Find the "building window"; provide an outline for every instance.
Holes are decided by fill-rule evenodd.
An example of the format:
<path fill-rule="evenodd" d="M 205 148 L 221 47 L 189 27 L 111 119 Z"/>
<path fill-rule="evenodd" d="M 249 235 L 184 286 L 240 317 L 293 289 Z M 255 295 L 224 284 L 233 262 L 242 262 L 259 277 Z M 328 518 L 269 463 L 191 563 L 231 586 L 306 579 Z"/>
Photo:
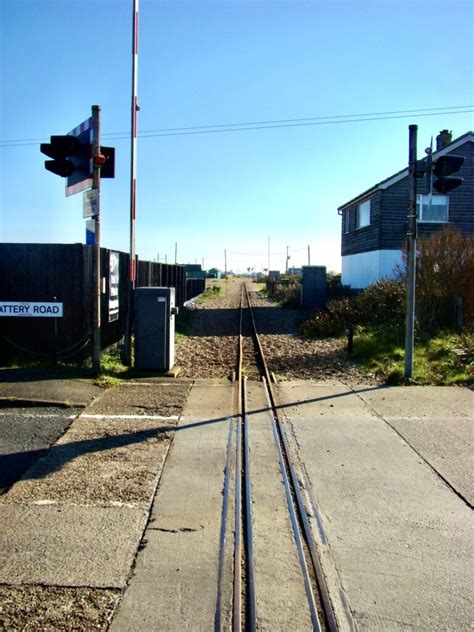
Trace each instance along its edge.
<path fill-rule="evenodd" d="M 356 229 L 361 228 L 370 225 L 370 211 L 371 207 L 370 200 L 366 200 L 366 201 L 358 205 L 356 209 Z"/>
<path fill-rule="evenodd" d="M 445 195 L 417 195 L 417 213 L 418 221 L 423 222 L 448 222 L 449 198 Z"/>
<path fill-rule="evenodd" d="M 350 212 L 351 211 L 347 210 L 343 212 L 343 230 L 344 234 L 345 234 L 349 233 L 350 229 Z"/>

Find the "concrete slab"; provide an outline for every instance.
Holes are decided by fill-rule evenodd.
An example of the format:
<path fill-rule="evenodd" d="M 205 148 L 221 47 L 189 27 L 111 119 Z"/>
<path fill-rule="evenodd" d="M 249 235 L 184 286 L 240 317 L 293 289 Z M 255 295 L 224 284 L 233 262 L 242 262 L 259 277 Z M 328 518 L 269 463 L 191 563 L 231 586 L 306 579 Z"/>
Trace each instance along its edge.
<path fill-rule="evenodd" d="M 15 404 L 19 406 L 19 402 L 24 402 L 71 405 L 78 406 L 86 406 L 101 392 L 100 388 L 93 384 L 91 380 L 67 377 L 51 372 L 37 370 L 15 369 L 0 369 L 0 407 Z"/>
<path fill-rule="evenodd" d="M 229 382 L 219 382 L 212 385 L 197 384 L 192 388 L 174 437 L 152 510 L 151 519 L 145 534 L 132 577 L 111 626 L 111 631 L 188 630 L 213 630 L 217 593 L 219 548 L 222 513 L 222 497 L 229 426 L 233 412 L 234 389 Z M 230 585 L 230 577 L 224 583 Z"/>
<path fill-rule="evenodd" d="M 248 407 L 250 411 L 263 411 L 248 414 L 249 428 L 251 485 L 252 500 L 257 624 L 259 630 L 311 630 L 310 612 L 290 519 L 272 428 L 272 421 L 262 383 L 248 382 Z"/>
<path fill-rule="evenodd" d="M 111 508 L 87 507 L 56 505 L 0 505 L 0 520 L 2 527 L 0 534 L 0 583 L 12 585 L 35 584 L 62 586 L 82 586 L 112 588 L 125 588 L 134 556 L 146 523 L 147 511 L 124 506 Z"/>
<path fill-rule="evenodd" d="M 363 401 L 395 428 L 416 451 L 453 486 L 456 491 L 468 501 L 472 507 L 474 503 L 474 454 L 473 450 L 474 436 L 474 393 L 471 389 L 460 387 L 412 386 L 408 387 L 390 387 L 368 391 L 356 389 Z"/>
<path fill-rule="evenodd" d="M 474 524 L 471 510 L 433 471 L 407 443 L 352 391 L 341 384 L 324 385 L 299 382 L 278 385 L 278 391 L 282 407 L 294 434 L 296 451 L 308 476 L 339 576 L 358 629 L 363 630 L 470 630 L 474 616 L 472 604 L 473 567 L 472 563 Z"/>
<path fill-rule="evenodd" d="M 87 413 L 110 415 L 116 413 L 134 415 L 154 415 L 171 416 L 180 414 L 185 400 L 189 391 L 190 383 L 175 382 L 175 383 L 156 381 L 145 387 L 141 382 L 131 383 L 107 390 L 89 406 Z"/>

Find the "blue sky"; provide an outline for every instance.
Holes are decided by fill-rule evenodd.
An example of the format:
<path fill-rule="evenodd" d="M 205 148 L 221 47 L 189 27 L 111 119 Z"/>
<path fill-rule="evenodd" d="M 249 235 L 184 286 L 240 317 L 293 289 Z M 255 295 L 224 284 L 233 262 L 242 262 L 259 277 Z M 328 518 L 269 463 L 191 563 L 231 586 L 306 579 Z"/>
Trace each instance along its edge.
<path fill-rule="evenodd" d="M 448 127 L 456 138 L 474 127 L 472 112 L 426 116 L 416 113 L 407 118 L 323 124 L 216 133 L 159 136 L 149 130 L 440 108 L 473 104 L 473 1 L 318 1 L 176 1 L 140 0 L 138 95 L 140 104 L 137 167 L 137 201 L 136 248 L 141 258 L 173 261 L 177 241 L 179 262 L 198 262 L 223 268 L 226 248 L 229 269 L 266 268 L 269 235 L 271 269 L 284 269 L 287 245 L 293 265 L 307 264 L 307 245 L 311 247 L 311 263 L 340 270 L 340 221 L 336 207 L 407 165 L 408 124 L 419 124 L 419 153 L 440 130 Z M 130 106 L 131 84 L 131 30 L 132 0 L 1 0 L 1 113 L 0 144 L 1 192 L 0 239 L 9 242 L 85 242 L 82 196 L 64 197 L 64 180 L 45 171 L 39 145 L 53 134 L 64 134 L 89 116 L 92 104 L 101 105 L 103 144 L 116 146 L 116 179 L 102 181 L 102 245 L 128 252 L 129 234 Z M 109 136 L 122 132 L 122 139 Z"/>

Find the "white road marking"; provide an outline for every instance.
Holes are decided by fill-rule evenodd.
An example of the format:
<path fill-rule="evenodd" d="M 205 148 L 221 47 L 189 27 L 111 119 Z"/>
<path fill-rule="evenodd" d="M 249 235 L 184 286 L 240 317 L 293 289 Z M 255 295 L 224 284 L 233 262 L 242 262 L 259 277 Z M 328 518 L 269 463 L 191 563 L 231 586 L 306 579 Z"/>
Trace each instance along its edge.
<path fill-rule="evenodd" d="M 96 419 L 122 419 L 145 420 L 179 420 L 179 416 L 171 416 L 149 415 L 136 415 L 120 414 L 116 415 L 98 414 L 81 414 L 79 418 Z"/>

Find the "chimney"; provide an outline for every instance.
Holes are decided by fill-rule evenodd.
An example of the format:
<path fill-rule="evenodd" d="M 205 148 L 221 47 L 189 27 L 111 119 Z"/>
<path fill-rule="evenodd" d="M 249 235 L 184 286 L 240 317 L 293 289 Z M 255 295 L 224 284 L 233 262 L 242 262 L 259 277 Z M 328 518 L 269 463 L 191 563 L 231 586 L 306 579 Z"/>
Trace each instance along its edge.
<path fill-rule="evenodd" d="M 443 148 L 447 145 L 451 143 L 452 139 L 452 132 L 445 129 L 446 130 L 441 130 L 439 134 L 436 138 L 436 149 L 437 151 Z"/>

